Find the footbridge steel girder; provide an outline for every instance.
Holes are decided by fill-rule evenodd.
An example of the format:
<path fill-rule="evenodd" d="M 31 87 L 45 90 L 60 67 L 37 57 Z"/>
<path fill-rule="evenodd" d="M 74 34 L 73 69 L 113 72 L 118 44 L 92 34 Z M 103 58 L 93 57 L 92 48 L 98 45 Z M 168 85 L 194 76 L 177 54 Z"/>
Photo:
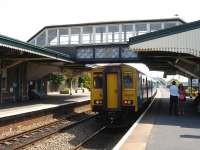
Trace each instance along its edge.
<path fill-rule="evenodd" d="M 56 50 L 60 52 L 63 52 L 71 56 L 72 57 L 74 62 L 81 64 L 85 64 L 104 63 L 116 63 L 123 62 L 138 61 L 139 59 L 137 53 L 131 50 L 129 50 L 129 48 L 128 44 L 108 44 L 104 45 L 91 45 L 83 46 L 65 47 L 50 47 L 51 49 Z"/>
<path fill-rule="evenodd" d="M 179 65 L 175 63 L 169 62 L 168 62 L 171 66 L 176 68 L 184 73 L 185 73 L 194 78 L 200 79 L 198 78 L 200 78 L 199 74 L 198 74 L 193 71 L 189 70 L 185 68 L 184 67 L 184 66 Z"/>

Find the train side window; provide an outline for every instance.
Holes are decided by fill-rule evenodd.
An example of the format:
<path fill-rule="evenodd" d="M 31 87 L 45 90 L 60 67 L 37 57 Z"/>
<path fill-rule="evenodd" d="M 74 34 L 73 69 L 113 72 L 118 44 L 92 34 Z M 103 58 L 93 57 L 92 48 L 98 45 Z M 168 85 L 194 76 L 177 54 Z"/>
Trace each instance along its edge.
<path fill-rule="evenodd" d="M 142 85 L 144 88 L 145 84 L 145 79 L 143 77 L 142 81 Z"/>
<path fill-rule="evenodd" d="M 130 73 L 124 73 L 123 78 L 123 82 L 124 88 L 133 88 L 133 79 L 131 71 Z"/>
<path fill-rule="evenodd" d="M 95 73 L 94 76 L 93 82 L 94 80 L 93 85 L 93 87 L 97 89 L 98 89 L 102 88 L 103 84 L 103 80 L 102 75 L 101 73 Z"/>

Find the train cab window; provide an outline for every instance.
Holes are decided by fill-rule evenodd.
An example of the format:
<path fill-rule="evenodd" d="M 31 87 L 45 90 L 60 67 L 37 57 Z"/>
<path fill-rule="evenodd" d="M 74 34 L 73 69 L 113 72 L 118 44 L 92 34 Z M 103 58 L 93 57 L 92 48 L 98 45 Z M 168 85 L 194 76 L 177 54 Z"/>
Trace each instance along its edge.
<path fill-rule="evenodd" d="M 124 88 L 133 88 L 133 79 L 131 71 L 130 73 L 124 73 L 123 78 L 123 84 Z"/>
<path fill-rule="evenodd" d="M 103 80 L 102 75 L 101 73 L 94 73 L 94 77 L 93 82 L 94 80 L 93 84 L 94 88 L 98 89 L 102 88 L 103 84 Z"/>

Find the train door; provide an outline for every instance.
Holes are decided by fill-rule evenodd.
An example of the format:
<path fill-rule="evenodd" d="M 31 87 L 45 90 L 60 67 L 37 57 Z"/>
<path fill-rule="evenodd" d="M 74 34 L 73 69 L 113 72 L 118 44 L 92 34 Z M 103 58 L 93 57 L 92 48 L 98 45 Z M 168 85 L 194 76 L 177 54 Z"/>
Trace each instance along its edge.
<path fill-rule="evenodd" d="M 118 97 L 118 74 L 116 73 L 107 73 L 107 78 L 106 76 L 107 82 L 106 80 L 107 84 L 106 82 L 107 86 L 107 108 L 109 109 L 113 109 L 118 108 L 118 100 L 119 102 Z"/>

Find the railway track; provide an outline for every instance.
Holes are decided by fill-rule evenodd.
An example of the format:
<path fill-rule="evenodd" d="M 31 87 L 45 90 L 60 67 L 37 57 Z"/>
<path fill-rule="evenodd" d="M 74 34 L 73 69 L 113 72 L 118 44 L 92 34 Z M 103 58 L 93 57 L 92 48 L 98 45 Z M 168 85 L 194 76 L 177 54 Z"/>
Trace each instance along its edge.
<path fill-rule="evenodd" d="M 65 129 L 70 128 L 83 122 L 91 119 L 97 116 L 98 115 L 91 112 L 92 111 L 88 111 L 86 112 L 74 115 L 69 116 L 65 119 L 59 120 L 55 122 L 39 127 L 34 129 L 17 134 L 16 135 L 7 137 L 3 139 L 0 139 L 0 150 L 15 150 L 20 149 L 32 144 L 45 138 L 47 138 L 54 134 L 55 134 Z"/>
<path fill-rule="evenodd" d="M 72 149 L 70 150 L 77 150 L 81 149 L 82 146 L 83 148 L 84 144 L 85 144 L 91 140 L 96 136 L 106 129 L 108 127 L 104 126 L 102 127 L 95 132 L 84 140 L 82 142 Z"/>

